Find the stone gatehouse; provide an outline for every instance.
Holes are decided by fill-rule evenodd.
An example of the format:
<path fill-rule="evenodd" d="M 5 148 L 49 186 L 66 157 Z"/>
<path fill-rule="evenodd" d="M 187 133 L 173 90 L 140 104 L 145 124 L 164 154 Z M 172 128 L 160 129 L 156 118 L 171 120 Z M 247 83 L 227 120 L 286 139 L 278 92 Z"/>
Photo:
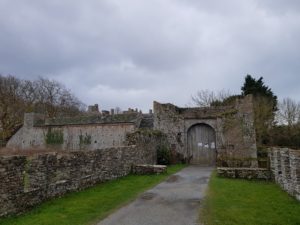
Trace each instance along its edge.
<path fill-rule="evenodd" d="M 253 121 L 254 121 L 254 114 L 253 109 L 252 96 L 249 95 L 243 98 L 237 99 L 235 103 L 231 105 L 225 106 L 201 108 L 180 108 L 170 104 L 161 104 L 154 101 L 154 129 L 160 130 L 167 135 L 172 151 L 180 156 L 190 163 L 206 165 L 215 165 L 217 161 L 220 166 L 257 167 L 257 154 L 255 132 Z"/>

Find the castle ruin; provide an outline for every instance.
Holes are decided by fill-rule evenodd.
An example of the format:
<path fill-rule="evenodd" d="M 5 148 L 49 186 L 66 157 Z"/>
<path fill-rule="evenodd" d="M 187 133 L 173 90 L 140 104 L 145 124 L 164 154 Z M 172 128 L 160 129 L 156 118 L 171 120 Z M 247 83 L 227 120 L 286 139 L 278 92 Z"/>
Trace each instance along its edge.
<path fill-rule="evenodd" d="M 51 118 L 45 119 L 44 115 L 37 114 L 33 113 L 25 114 L 23 127 L 9 140 L 7 147 L 21 149 L 39 149 L 54 148 L 57 150 L 92 150 L 124 146 L 128 145 L 127 135 L 141 129 L 158 130 L 167 136 L 168 144 L 174 159 L 184 161 L 189 163 L 205 165 L 215 165 L 230 166 L 253 167 L 257 166 L 256 144 L 255 133 L 253 122 L 254 117 L 253 113 L 252 96 L 247 96 L 236 100 L 233 104 L 227 106 L 184 108 L 180 108 L 171 104 L 162 104 L 155 101 L 153 107 L 155 113 L 143 114 L 137 110 L 129 109 L 126 113 L 120 114 L 115 114 L 108 111 L 100 114 L 98 110 L 98 105 L 89 107 L 90 115 L 83 117 L 61 118 Z"/>

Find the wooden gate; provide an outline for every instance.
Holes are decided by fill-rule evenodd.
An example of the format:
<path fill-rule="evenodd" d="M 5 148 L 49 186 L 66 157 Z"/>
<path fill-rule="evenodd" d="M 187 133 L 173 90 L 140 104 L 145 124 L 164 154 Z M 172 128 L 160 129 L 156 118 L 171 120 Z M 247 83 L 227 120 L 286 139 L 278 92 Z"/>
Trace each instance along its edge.
<path fill-rule="evenodd" d="M 216 135 L 214 129 L 208 125 L 204 124 L 199 124 L 192 126 L 188 131 L 187 136 L 188 134 L 188 151 L 192 156 L 191 163 L 193 164 L 197 164 L 210 166 L 214 166 L 216 162 Z"/>

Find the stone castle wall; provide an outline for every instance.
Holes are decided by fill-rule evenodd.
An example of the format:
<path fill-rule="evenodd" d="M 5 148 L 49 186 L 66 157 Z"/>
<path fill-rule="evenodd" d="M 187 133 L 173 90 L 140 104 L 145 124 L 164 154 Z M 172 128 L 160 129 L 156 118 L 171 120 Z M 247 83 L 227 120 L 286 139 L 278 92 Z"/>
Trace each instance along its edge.
<path fill-rule="evenodd" d="M 154 129 L 160 130 L 167 135 L 172 150 L 177 152 L 183 156 L 188 161 L 190 157 L 187 147 L 188 131 L 193 125 L 204 123 L 212 127 L 216 134 L 216 146 L 219 166 L 240 167 L 256 167 L 257 165 L 256 141 L 254 125 L 254 114 L 253 109 L 252 96 L 247 96 L 241 99 L 236 99 L 236 102 L 230 106 L 211 107 L 199 108 L 180 108 L 170 104 L 161 104 L 157 102 L 154 102 Z"/>
<path fill-rule="evenodd" d="M 293 150 L 286 148 L 272 148 L 269 153 L 270 161 L 270 168 L 275 182 L 279 184 L 282 189 L 286 191 L 291 195 L 296 197 L 300 202 L 300 151 Z"/>
<path fill-rule="evenodd" d="M 0 157 L 0 216 L 19 213 L 47 199 L 63 195 L 67 192 L 78 190 L 91 186 L 97 183 L 113 179 L 124 176 L 130 173 L 133 165 L 140 164 L 156 164 L 156 152 L 155 145 L 142 145 L 124 147 L 112 148 L 90 151 L 75 151 L 37 154 L 30 156 L 4 156 Z"/>
<path fill-rule="evenodd" d="M 109 119 L 101 118 L 99 120 L 97 116 L 79 118 L 76 122 L 76 118 L 61 118 L 45 120 L 42 115 L 31 113 L 24 115 L 24 126 L 8 141 L 7 146 L 9 148 L 22 149 L 30 149 L 34 148 L 41 149 L 49 148 L 59 150 L 91 150 L 123 146 L 126 140 L 126 134 L 133 132 L 136 128 L 136 121 L 135 121 L 137 114 L 133 115 L 124 115 L 123 118 L 119 115 L 109 117 Z"/>

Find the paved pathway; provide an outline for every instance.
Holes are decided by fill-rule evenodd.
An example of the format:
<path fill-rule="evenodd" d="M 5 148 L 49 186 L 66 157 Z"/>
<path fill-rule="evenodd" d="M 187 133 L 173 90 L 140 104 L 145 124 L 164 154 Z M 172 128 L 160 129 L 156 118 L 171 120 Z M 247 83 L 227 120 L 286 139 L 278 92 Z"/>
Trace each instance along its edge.
<path fill-rule="evenodd" d="M 199 208 L 205 193 L 209 178 L 213 168 L 194 166 L 190 166 L 173 175 L 166 180 L 155 187 L 140 195 L 136 200 L 112 214 L 98 224 L 99 225 L 196 225 L 199 213 Z"/>

